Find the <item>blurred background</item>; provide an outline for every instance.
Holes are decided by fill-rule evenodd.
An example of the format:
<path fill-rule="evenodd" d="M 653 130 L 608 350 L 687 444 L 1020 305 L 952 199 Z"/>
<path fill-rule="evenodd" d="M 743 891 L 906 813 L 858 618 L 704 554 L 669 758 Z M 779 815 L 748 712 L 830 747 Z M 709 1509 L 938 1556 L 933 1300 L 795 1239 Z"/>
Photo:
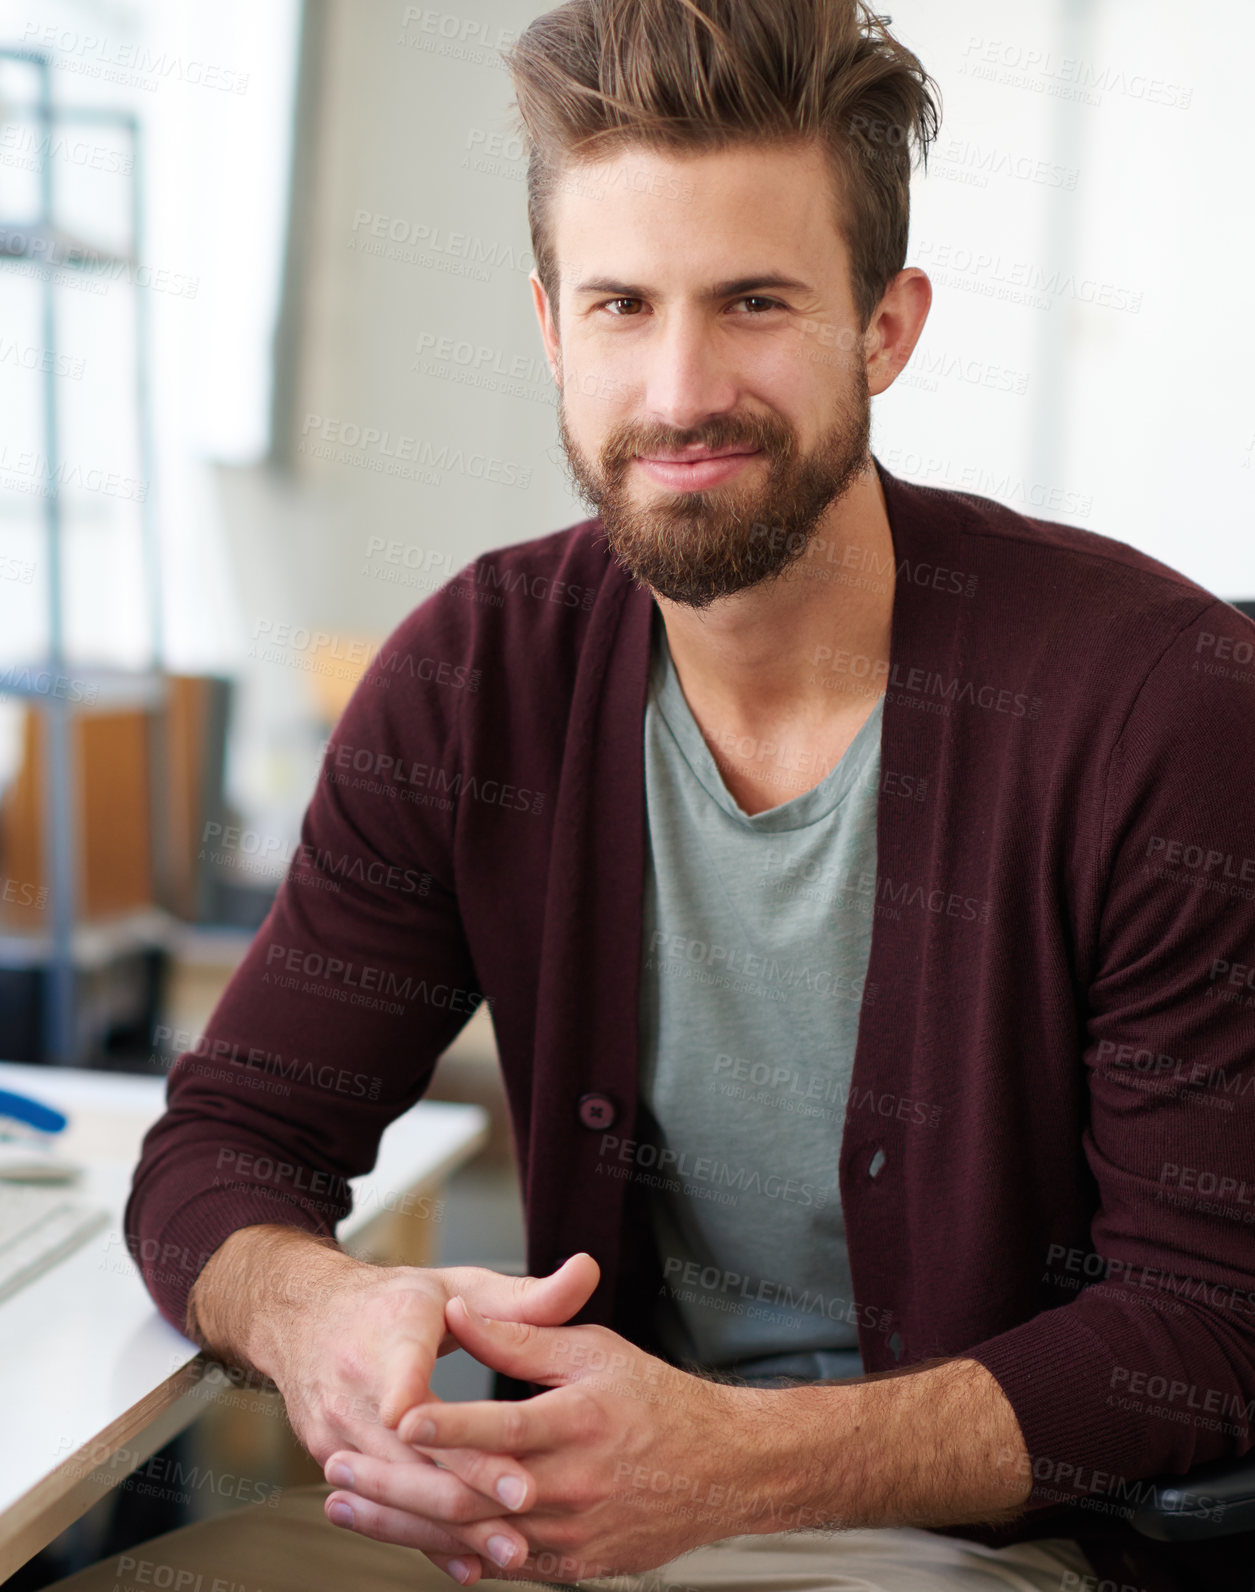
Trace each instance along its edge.
<path fill-rule="evenodd" d="M 525 0 L 0 0 L 0 1058 L 159 1073 L 196 1038 L 285 872 L 325 739 L 371 653 L 408 611 L 480 552 L 582 520 L 560 464 L 553 392 L 531 308 L 524 151 L 511 130 L 509 81 L 498 55 L 542 8 Z M 891 23 L 942 87 L 943 132 L 914 190 L 910 259 L 933 279 L 934 308 L 912 363 L 873 408 L 873 450 L 890 471 L 1123 539 L 1238 602 L 1255 596 L 1255 335 L 1247 279 L 1255 232 L 1244 146 L 1255 12 L 1245 0 L 1216 0 L 1203 23 L 1161 0 L 896 0 Z M 433 1093 L 488 1104 L 495 1123 L 490 1155 L 456 1180 L 444 1258 L 517 1266 L 522 1244 L 491 1030 L 484 1007 L 441 1063 Z"/>

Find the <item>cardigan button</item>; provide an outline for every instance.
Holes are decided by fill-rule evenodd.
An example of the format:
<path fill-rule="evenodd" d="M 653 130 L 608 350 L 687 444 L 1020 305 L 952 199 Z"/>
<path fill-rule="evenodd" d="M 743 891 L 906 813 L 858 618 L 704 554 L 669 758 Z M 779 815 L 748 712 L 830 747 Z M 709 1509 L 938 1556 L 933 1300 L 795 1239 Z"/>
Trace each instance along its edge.
<path fill-rule="evenodd" d="M 893 1354 L 895 1361 L 900 1360 L 903 1352 L 903 1341 L 899 1332 L 895 1330 L 888 1340 L 888 1345 Z"/>
<path fill-rule="evenodd" d="M 887 1160 L 883 1148 L 878 1147 L 875 1152 L 867 1168 L 868 1177 L 876 1178 Z"/>
<path fill-rule="evenodd" d="M 579 1118 L 583 1126 L 590 1130 L 603 1130 L 613 1126 L 617 1113 L 614 1103 L 607 1094 L 595 1093 L 585 1093 L 580 1097 L 578 1105 Z"/>

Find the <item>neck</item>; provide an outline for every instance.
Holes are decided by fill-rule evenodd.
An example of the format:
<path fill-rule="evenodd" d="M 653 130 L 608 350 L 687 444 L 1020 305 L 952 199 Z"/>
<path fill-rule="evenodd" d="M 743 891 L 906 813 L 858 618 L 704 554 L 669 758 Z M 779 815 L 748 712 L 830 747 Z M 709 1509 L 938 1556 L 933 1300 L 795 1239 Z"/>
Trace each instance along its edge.
<path fill-rule="evenodd" d="M 822 719 L 843 716 L 859 701 L 865 714 L 870 704 L 864 691 L 850 694 L 840 687 L 876 683 L 877 693 L 886 675 L 895 580 L 894 548 L 878 471 L 870 464 L 822 518 L 804 554 L 782 576 L 717 601 L 701 612 L 655 595 L 665 625 L 669 649 L 687 696 L 698 697 L 722 717 L 747 724 L 780 716 Z"/>

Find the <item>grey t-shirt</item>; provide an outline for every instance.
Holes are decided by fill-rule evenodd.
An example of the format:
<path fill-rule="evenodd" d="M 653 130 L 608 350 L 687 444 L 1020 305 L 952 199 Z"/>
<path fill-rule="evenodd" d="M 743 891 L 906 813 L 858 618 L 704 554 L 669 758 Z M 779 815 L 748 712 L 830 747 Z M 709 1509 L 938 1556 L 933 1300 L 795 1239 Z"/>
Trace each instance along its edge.
<path fill-rule="evenodd" d="M 642 1140 L 655 1146 L 651 1213 L 664 1279 L 654 1318 L 662 1344 L 677 1361 L 725 1371 L 773 1356 L 820 1351 L 817 1376 L 859 1375 L 861 1362 L 837 1176 L 842 1128 L 862 1002 L 873 918 L 882 697 L 835 768 L 813 789 L 751 817 L 732 798 L 686 701 L 656 613 L 651 677 L 644 724 L 648 841 L 642 944 L 641 1027 Z"/>

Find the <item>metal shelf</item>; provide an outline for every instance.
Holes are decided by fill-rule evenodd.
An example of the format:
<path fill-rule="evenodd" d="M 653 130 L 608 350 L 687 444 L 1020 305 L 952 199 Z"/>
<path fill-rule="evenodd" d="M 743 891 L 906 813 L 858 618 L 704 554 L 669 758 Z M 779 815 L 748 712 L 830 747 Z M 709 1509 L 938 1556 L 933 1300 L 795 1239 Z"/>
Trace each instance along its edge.
<path fill-rule="evenodd" d="M 60 419 L 54 359 L 48 359 L 43 375 L 44 451 L 49 488 L 41 496 L 48 576 L 48 654 L 38 665 L 0 665 L 0 694 L 16 697 L 42 714 L 44 754 L 42 833 L 50 898 L 49 931 L 31 935 L 0 934 L 0 966 L 47 964 L 43 1049 L 54 1063 L 78 1063 L 76 972 L 84 966 L 83 957 L 115 942 L 123 930 L 78 923 L 79 874 L 73 722 L 84 713 L 129 709 L 149 713 L 150 782 L 158 799 L 164 765 L 166 684 L 163 675 L 163 637 L 157 531 L 153 493 L 146 493 L 140 505 L 150 656 L 139 670 L 79 666 L 68 659 L 64 642 L 62 516 L 59 486 Z M 38 73 L 38 98 L 31 104 L 4 103 L 5 119 L 31 119 L 41 125 L 38 214 L 8 225 L 8 248 L 0 249 L 0 265 L 36 263 L 49 268 L 40 275 L 43 342 L 50 354 L 57 348 L 57 271 L 85 272 L 134 266 L 143 258 L 144 219 L 140 125 L 131 111 L 53 105 L 51 59 L 35 49 L 0 47 L 0 60 L 20 63 Z M 50 151 L 54 127 L 67 122 L 112 127 L 131 140 L 129 246 L 100 248 L 58 226 Z M 153 453 L 148 383 L 149 309 L 144 292 L 134 283 L 135 405 L 140 477 L 151 481 Z M 167 900 L 169 842 L 163 800 L 153 801 L 153 871 L 158 901 Z M 127 915 L 125 934 L 157 930 L 165 912 Z"/>

